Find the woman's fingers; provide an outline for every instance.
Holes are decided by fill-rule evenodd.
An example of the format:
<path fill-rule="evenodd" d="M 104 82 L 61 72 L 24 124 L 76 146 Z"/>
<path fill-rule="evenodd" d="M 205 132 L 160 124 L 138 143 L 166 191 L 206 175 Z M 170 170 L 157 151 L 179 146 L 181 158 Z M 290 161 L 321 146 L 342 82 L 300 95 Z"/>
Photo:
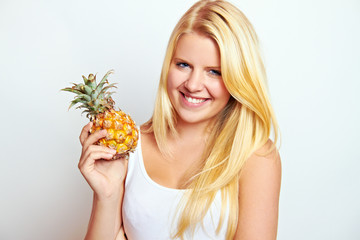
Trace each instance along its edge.
<path fill-rule="evenodd" d="M 94 161 L 102 158 L 106 159 L 110 159 L 116 154 L 116 150 L 106 147 L 97 145 L 91 145 L 86 149 L 88 150 L 84 151 L 80 159 L 79 164 L 81 164 L 85 161 L 88 161 L 88 158 L 92 159 L 92 161 Z M 98 155 L 100 153 L 104 154 L 104 157 L 98 157 Z M 97 155 L 93 155 L 96 153 Z M 109 156 L 111 157 L 108 157 Z"/>
<path fill-rule="evenodd" d="M 102 159 L 111 160 L 116 152 L 116 150 L 101 146 L 91 145 L 85 153 L 84 153 L 79 162 L 79 166 L 80 170 L 84 170 L 83 169 L 93 165 L 94 164 L 96 160 Z"/>
<path fill-rule="evenodd" d="M 94 123 L 90 122 L 88 124 L 84 126 L 79 137 L 81 144 L 82 145 L 84 145 L 85 140 L 87 139 L 90 134 L 90 130 L 93 124 Z"/>
<path fill-rule="evenodd" d="M 107 131 L 105 130 L 99 130 L 89 135 L 85 140 L 83 144 L 83 151 L 87 149 L 89 146 L 93 145 L 100 140 L 100 139 L 105 137 L 107 133 Z"/>

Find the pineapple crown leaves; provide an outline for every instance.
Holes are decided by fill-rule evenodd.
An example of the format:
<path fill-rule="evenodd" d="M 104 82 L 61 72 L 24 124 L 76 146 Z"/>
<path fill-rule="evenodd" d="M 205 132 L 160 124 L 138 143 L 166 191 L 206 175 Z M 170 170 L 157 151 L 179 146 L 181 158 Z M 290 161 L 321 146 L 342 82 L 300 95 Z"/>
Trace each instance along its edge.
<path fill-rule="evenodd" d="M 110 96 L 115 92 L 109 92 L 109 89 L 116 88 L 115 83 L 109 84 L 107 79 L 110 74 L 113 73 L 113 70 L 109 70 L 105 75 L 99 83 L 98 85 L 96 82 L 96 75 L 89 74 L 88 78 L 82 76 L 84 83 L 78 83 L 80 84 L 73 83 L 72 87 L 61 89 L 63 91 L 71 92 L 76 94 L 75 99 L 70 103 L 69 109 L 75 105 L 80 104 L 77 108 L 82 109 L 86 109 L 81 113 L 87 113 L 87 117 L 91 120 L 98 114 L 114 108 L 114 102 Z"/>

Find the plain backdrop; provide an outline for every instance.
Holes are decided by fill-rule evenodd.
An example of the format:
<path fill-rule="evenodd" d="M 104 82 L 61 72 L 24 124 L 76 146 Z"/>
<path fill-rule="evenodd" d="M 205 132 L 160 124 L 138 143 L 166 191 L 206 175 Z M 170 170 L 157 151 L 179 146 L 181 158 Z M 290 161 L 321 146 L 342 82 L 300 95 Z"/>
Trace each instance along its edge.
<path fill-rule="evenodd" d="M 77 165 L 81 149 L 78 137 L 81 129 L 87 122 L 85 115 L 81 116 L 79 110 L 66 110 L 74 95 L 59 90 L 81 80 L 81 76 L 92 72 L 102 76 L 111 68 L 116 72 L 108 79 L 118 83 L 118 91 L 114 98 L 118 106 L 131 115 L 139 125 L 151 116 L 161 67 L 169 36 L 178 19 L 195 2 L 182 0 L 134 0 L 130 1 L 114 0 L 93 1 L 85 0 L 40 1 L 18 0 L 0 0 L 0 114 L 1 140 L 0 149 L 0 239 L 5 240 L 68 240 L 83 239 L 86 230 L 92 204 L 92 192 L 78 170 Z M 231 1 L 246 14 L 255 27 L 261 41 L 268 74 L 271 98 L 280 124 L 282 135 L 281 153 L 283 165 L 283 171 L 278 236 L 278 240 L 360 240 L 360 143 L 359 139 L 360 107 L 360 0 L 354 0 L 235 0 Z"/>

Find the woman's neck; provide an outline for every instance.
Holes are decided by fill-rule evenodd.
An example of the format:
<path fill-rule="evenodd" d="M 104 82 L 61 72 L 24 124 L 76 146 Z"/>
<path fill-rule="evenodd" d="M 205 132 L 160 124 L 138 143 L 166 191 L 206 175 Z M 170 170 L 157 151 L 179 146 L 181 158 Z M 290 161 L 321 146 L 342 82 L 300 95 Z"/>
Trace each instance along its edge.
<path fill-rule="evenodd" d="M 208 122 L 194 123 L 190 123 L 179 120 L 176 125 L 176 131 L 177 129 L 178 136 L 177 140 L 181 142 L 193 143 L 201 141 L 201 142 L 205 142 L 206 138 L 208 135 Z"/>

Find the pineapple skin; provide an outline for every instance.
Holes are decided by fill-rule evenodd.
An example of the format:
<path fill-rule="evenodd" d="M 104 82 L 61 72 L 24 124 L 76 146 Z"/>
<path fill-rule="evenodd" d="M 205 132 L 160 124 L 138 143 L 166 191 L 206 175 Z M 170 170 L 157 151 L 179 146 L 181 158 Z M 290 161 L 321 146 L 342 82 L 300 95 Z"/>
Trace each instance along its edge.
<path fill-rule="evenodd" d="M 139 131 L 131 117 L 120 110 L 121 111 L 115 111 L 114 109 L 110 109 L 110 110 L 100 113 L 92 120 L 93 125 L 90 132 L 92 133 L 99 130 L 106 129 L 107 133 L 106 137 L 101 139 L 96 143 L 99 145 L 108 147 L 117 151 L 117 152 L 112 159 L 117 159 L 123 157 L 128 158 L 129 153 L 134 151 L 137 146 L 139 134 Z"/>

